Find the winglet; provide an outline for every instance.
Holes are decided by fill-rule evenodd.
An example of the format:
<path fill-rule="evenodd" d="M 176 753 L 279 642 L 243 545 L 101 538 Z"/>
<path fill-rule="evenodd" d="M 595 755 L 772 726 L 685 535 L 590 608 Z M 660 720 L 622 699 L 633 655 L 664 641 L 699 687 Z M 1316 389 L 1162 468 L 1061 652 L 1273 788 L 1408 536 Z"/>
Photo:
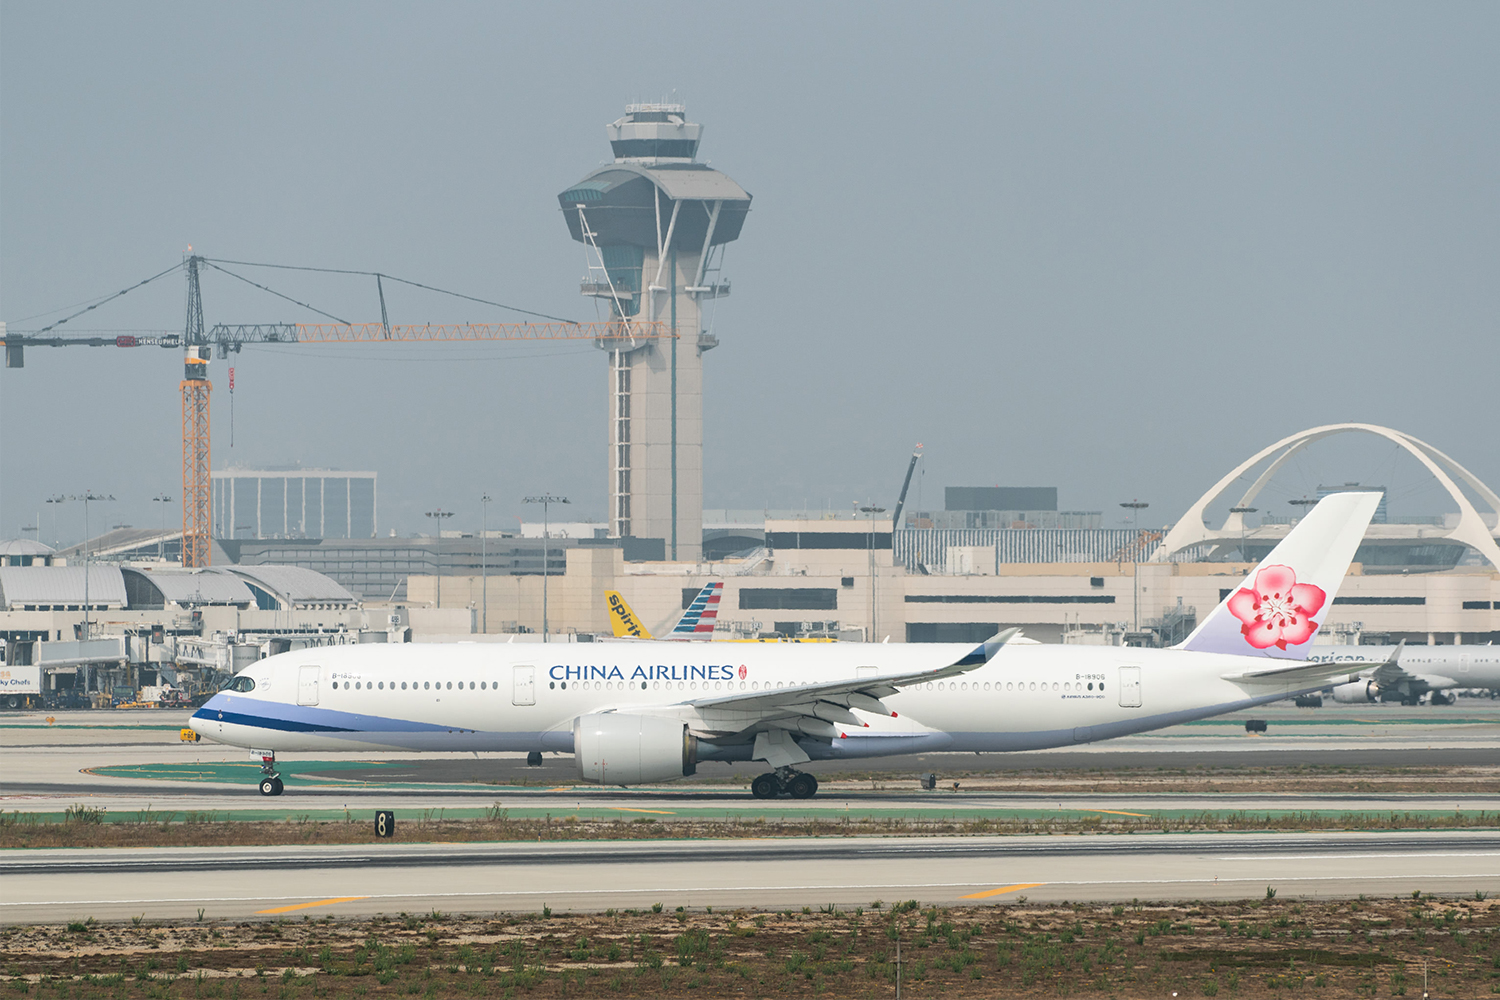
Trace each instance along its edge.
<path fill-rule="evenodd" d="M 989 662 L 1007 642 L 1018 635 L 1022 631 L 1020 627 L 1012 627 L 1003 630 L 981 644 L 954 664 L 954 666 L 977 666 Z"/>

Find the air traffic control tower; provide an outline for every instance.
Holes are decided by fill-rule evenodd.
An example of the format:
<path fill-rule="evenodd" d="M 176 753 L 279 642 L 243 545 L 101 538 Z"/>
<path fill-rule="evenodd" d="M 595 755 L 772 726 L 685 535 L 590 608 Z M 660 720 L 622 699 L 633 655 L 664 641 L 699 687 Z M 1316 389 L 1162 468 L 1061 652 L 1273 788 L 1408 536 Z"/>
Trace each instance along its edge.
<path fill-rule="evenodd" d="M 615 158 L 558 195 L 572 238 L 585 244 L 591 267 L 581 292 L 604 302 L 624 333 L 657 322 L 665 336 L 605 338 L 597 343 L 609 353 L 609 483 L 611 536 L 663 540 L 666 559 L 699 560 L 702 537 L 702 357 L 718 341 L 705 325 L 705 304 L 729 293 L 729 283 L 719 278 L 725 245 L 739 237 L 752 197 L 729 177 L 695 160 L 703 126 L 686 121 L 683 104 L 627 105 L 625 116 L 606 127 Z"/>

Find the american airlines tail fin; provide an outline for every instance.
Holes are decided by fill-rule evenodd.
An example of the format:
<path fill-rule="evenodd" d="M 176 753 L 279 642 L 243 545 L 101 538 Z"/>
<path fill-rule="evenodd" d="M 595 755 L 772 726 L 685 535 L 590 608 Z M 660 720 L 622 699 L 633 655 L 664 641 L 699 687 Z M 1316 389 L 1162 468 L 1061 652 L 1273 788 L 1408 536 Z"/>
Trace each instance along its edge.
<path fill-rule="evenodd" d="M 678 639 L 711 640 L 719 608 L 723 586 L 722 580 L 706 584 L 691 603 L 689 607 L 667 638 Z"/>
<path fill-rule="evenodd" d="M 632 638 L 651 639 L 652 635 L 644 626 L 617 590 L 610 590 L 605 593 L 613 633 L 616 638 Z"/>
<path fill-rule="evenodd" d="M 1379 501 L 1379 493 L 1351 492 L 1330 495 L 1317 504 L 1223 602 L 1177 648 L 1192 651 L 1236 654 L 1304 661 L 1316 632 L 1323 623 Z"/>

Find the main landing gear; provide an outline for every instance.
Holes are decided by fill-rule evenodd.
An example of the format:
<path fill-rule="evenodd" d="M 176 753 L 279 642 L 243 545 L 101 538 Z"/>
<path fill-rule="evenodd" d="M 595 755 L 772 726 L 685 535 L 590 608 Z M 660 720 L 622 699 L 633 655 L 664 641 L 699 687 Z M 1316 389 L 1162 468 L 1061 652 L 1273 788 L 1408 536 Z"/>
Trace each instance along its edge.
<path fill-rule="evenodd" d="M 760 775 L 752 781 L 751 790 L 754 797 L 761 799 L 772 799 L 784 793 L 795 799 L 811 799 L 816 793 L 819 784 L 812 774 L 796 771 L 789 767 L 780 767 L 773 772 Z"/>
<path fill-rule="evenodd" d="M 283 782 L 275 768 L 275 760 L 274 753 L 267 755 L 263 755 L 261 764 L 262 776 L 259 783 L 259 792 L 264 796 L 278 796 L 282 794 L 284 787 Z"/>

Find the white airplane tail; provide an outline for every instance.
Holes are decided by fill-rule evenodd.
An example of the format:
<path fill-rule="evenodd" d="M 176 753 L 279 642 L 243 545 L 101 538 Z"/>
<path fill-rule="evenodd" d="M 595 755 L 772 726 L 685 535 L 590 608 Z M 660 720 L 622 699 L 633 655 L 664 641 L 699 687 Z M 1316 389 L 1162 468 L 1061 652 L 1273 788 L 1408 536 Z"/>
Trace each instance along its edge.
<path fill-rule="evenodd" d="M 1312 641 L 1327 614 L 1381 497 L 1378 493 L 1354 492 L 1332 494 L 1317 504 L 1223 602 L 1177 648 L 1191 651 L 1235 654 L 1304 661 Z"/>

